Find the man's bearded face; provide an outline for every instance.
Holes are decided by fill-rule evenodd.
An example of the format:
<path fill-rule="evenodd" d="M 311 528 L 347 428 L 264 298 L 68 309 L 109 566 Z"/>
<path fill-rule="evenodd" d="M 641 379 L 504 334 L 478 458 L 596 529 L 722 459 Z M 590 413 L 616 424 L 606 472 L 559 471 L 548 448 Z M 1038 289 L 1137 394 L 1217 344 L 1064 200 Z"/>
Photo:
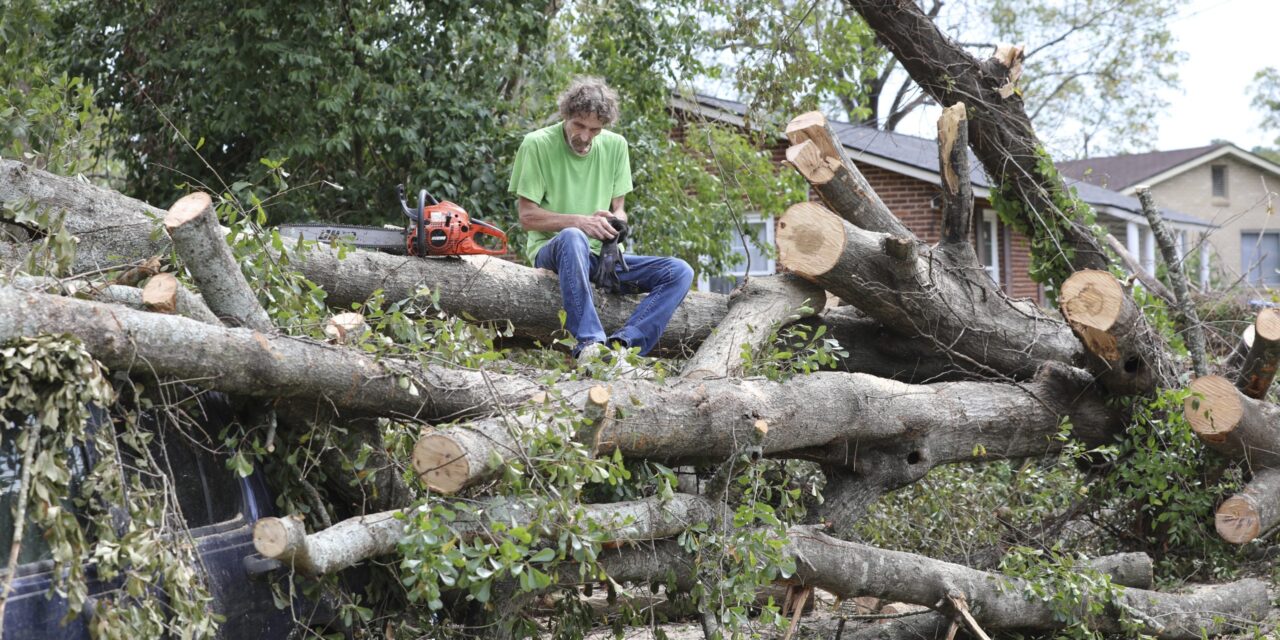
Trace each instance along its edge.
<path fill-rule="evenodd" d="M 585 156 L 590 152 L 593 139 L 603 130 L 603 124 L 595 114 L 575 115 L 565 121 L 564 129 L 566 140 L 576 155 Z"/>

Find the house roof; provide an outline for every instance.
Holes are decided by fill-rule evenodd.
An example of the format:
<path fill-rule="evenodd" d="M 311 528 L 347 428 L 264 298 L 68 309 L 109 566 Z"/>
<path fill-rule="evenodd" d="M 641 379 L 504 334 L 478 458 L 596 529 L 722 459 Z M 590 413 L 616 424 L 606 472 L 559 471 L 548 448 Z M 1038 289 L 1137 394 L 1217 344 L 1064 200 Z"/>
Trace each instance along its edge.
<path fill-rule="evenodd" d="M 1099 186 L 1119 191 L 1135 185 L 1147 179 L 1194 160 L 1213 151 L 1231 145 L 1223 144 L 1216 144 L 1200 147 L 1175 150 L 1092 158 L 1057 163 L 1060 172 L 1073 178 Z"/>
<path fill-rule="evenodd" d="M 1225 156 L 1229 156 L 1267 172 L 1280 176 L 1280 166 L 1229 143 L 1220 143 L 1202 147 L 1137 154 L 1129 154 L 1058 163 L 1059 170 L 1064 174 L 1131 195 L 1140 184 L 1156 184 L 1196 167 Z"/>
<path fill-rule="evenodd" d="M 935 184 L 940 184 L 937 140 L 830 120 L 832 128 L 855 162 L 863 162 Z M 1074 178 L 1063 172 L 1067 185 L 1075 188 L 1078 196 L 1101 213 L 1145 226 L 1147 221 L 1136 198 Z M 699 112 L 706 116 L 742 127 L 747 108 L 743 103 L 696 94 L 692 101 L 676 98 L 673 106 Z M 970 180 L 976 197 L 989 199 L 992 184 L 981 164 L 970 150 Z M 1212 224 L 1195 216 L 1163 208 L 1164 219 L 1176 227 L 1210 228 Z"/>

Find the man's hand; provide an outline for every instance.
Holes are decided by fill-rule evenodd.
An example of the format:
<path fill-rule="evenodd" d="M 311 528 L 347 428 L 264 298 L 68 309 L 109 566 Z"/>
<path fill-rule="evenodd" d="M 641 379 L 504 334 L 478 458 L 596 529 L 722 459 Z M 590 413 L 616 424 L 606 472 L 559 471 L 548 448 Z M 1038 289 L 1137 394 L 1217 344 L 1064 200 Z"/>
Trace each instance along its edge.
<path fill-rule="evenodd" d="M 613 215 L 606 211 L 598 211 L 591 216 L 579 216 L 580 220 L 576 226 L 584 232 L 589 237 L 601 240 L 608 240 L 614 238 L 617 234 L 608 219 Z"/>

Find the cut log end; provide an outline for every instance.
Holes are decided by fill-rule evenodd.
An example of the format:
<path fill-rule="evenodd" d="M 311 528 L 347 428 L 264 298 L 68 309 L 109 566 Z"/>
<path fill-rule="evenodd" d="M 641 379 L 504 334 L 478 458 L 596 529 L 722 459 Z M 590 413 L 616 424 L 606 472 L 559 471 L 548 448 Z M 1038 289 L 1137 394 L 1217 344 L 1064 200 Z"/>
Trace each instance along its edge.
<path fill-rule="evenodd" d="M 1244 408 L 1239 391 L 1228 379 L 1215 375 L 1195 379 L 1190 386 L 1192 393 L 1184 402 L 1184 414 L 1194 431 L 1201 439 L 1211 443 L 1222 443 L 1239 423 L 1244 414 Z"/>
<path fill-rule="evenodd" d="M 603 407 L 607 405 L 610 399 L 611 394 L 607 387 L 597 385 L 588 390 L 588 402 L 598 407 Z"/>
<path fill-rule="evenodd" d="M 164 219 L 165 228 L 171 230 L 177 228 L 197 218 L 206 210 L 212 206 L 211 197 L 205 192 L 195 192 L 180 199 L 171 207 Z"/>
<path fill-rule="evenodd" d="M 838 263 L 844 251 L 845 233 L 842 220 L 819 205 L 807 201 L 790 206 L 779 221 L 777 242 L 779 249 L 779 259 L 787 269 L 803 277 L 812 278 L 827 273 Z"/>
<path fill-rule="evenodd" d="M 1257 538 L 1261 531 L 1261 516 L 1256 504 L 1248 496 L 1238 495 L 1227 499 L 1217 510 L 1215 516 L 1215 527 L 1219 535 L 1226 541 L 1233 544 L 1245 544 Z"/>
<path fill-rule="evenodd" d="M 149 311 L 168 314 L 176 313 L 179 283 L 171 273 L 158 273 L 151 278 L 143 289 L 142 298 L 144 308 Z"/>
<path fill-rule="evenodd" d="M 412 458 L 414 468 L 419 477 L 431 490 L 446 494 L 452 494 L 464 487 L 470 478 L 470 465 L 462 448 L 450 438 L 436 434 L 428 434 L 417 441 Z"/>
<path fill-rule="evenodd" d="M 824 185 L 830 182 L 835 176 L 840 166 L 838 159 L 824 156 L 817 146 L 809 140 L 803 140 L 797 144 L 790 146 L 786 152 L 786 160 L 812 185 Z"/>
<path fill-rule="evenodd" d="M 1273 342 L 1280 341 L 1280 311 L 1273 309 L 1263 309 L 1257 316 L 1255 323 L 1255 336 L 1262 339 Z"/>
<path fill-rule="evenodd" d="M 323 331 L 330 341 L 336 344 L 345 344 L 358 338 L 363 334 L 367 326 L 363 314 L 348 312 L 335 315 L 326 322 Z"/>
<path fill-rule="evenodd" d="M 1089 327 L 1105 331 L 1111 328 L 1119 316 L 1123 306 L 1124 296 L 1123 288 L 1117 279 L 1109 273 L 1096 270 L 1081 270 L 1070 276 L 1063 284 L 1060 296 L 1063 313 L 1072 324 Z"/>
<path fill-rule="evenodd" d="M 258 553 L 267 558 L 278 559 L 288 556 L 301 542 L 305 535 L 305 531 L 301 522 L 290 518 L 284 518 L 266 517 L 258 520 L 253 529 L 253 542 Z"/>

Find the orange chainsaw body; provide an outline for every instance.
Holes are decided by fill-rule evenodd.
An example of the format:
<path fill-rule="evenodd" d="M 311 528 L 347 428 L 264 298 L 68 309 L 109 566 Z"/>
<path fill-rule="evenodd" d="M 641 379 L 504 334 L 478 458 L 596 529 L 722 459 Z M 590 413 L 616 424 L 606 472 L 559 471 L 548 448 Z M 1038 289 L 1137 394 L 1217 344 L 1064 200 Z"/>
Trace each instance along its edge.
<path fill-rule="evenodd" d="M 448 200 L 421 208 L 422 228 L 425 239 L 426 256 L 493 255 L 502 255 L 506 254 L 507 240 L 506 234 L 495 226 L 476 220 L 472 220 L 467 212 L 458 205 Z M 417 256 L 419 252 L 417 224 L 410 224 L 406 237 L 406 248 L 409 255 Z M 501 241 L 501 248 L 491 249 L 476 242 L 476 235 L 491 236 Z"/>

